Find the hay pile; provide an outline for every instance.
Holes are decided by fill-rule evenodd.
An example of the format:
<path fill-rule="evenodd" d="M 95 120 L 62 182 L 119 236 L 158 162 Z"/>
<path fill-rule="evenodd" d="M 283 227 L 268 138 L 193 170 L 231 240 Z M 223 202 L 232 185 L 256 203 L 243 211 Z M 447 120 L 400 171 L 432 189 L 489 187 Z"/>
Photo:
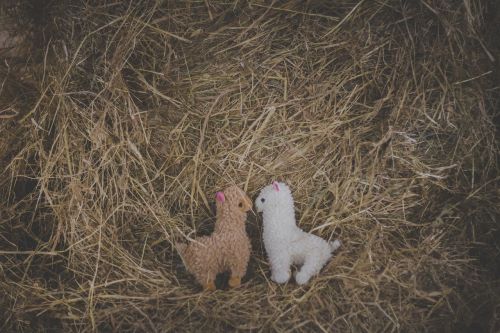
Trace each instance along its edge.
<path fill-rule="evenodd" d="M 495 55 L 494 1 L 309 1 L 166 1 L 72 1 L 64 5 L 10 1 L 2 6 L 2 15 L 16 18 L 20 31 L 31 29 L 30 56 L 5 59 L 1 64 L 2 82 L 0 100 L 0 331 L 220 331 L 224 329 L 321 331 L 455 331 L 463 329 L 494 331 L 499 328 L 499 208 L 498 135 L 498 82 L 493 60 Z M 287 181 L 294 191 L 301 227 L 325 238 L 340 236 L 345 245 L 319 277 L 301 289 L 293 283 L 283 287 L 271 283 L 261 239 L 260 218 L 250 215 L 248 229 L 253 241 L 253 255 L 243 289 L 202 294 L 171 245 L 175 241 L 212 231 L 214 192 L 231 183 L 243 186 L 252 197 L 273 179 Z"/>

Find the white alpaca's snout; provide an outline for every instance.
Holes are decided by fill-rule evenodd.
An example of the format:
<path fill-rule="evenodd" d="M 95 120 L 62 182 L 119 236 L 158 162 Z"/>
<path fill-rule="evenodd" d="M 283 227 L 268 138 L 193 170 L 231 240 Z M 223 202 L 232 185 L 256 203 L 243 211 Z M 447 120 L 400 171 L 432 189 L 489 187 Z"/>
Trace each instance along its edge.
<path fill-rule="evenodd" d="M 261 196 L 258 196 L 256 200 L 255 199 L 255 204 L 256 210 L 258 213 L 262 213 L 264 209 L 265 200 L 266 199 Z"/>

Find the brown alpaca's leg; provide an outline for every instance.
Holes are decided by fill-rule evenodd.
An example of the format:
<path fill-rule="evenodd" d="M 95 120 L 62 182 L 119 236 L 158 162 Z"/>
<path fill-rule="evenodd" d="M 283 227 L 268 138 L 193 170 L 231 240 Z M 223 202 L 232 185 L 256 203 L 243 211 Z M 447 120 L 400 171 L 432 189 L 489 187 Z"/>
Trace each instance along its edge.
<path fill-rule="evenodd" d="M 228 285 L 229 283 L 229 287 L 234 288 L 239 287 L 241 284 L 241 277 L 239 276 L 234 276 L 232 275 L 229 280 Z"/>
<path fill-rule="evenodd" d="M 216 287 L 214 281 L 210 281 L 204 285 L 203 288 L 206 291 L 215 291 L 216 289 Z"/>
<path fill-rule="evenodd" d="M 197 279 L 202 286 L 203 286 L 204 291 L 212 291 L 216 290 L 215 281 L 215 275 L 210 273 L 206 273 L 202 275 Z"/>
<path fill-rule="evenodd" d="M 231 276 L 228 283 L 230 288 L 235 288 L 241 286 L 241 279 L 246 273 L 247 266 L 249 258 L 250 246 L 245 243 L 244 242 L 238 252 L 233 254 L 229 260 L 230 262 Z"/>
<path fill-rule="evenodd" d="M 210 238 L 205 237 L 201 237 L 197 240 L 200 242 L 192 244 L 195 250 L 193 255 L 192 266 L 192 270 L 191 271 L 195 277 L 198 283 L 202 286 L 204 291 L 212 291 L 216 290 L 215 279 L 217 272 L 217 261 L 213 254 L 214 254 L 211 243 L 210 242 Z"/>

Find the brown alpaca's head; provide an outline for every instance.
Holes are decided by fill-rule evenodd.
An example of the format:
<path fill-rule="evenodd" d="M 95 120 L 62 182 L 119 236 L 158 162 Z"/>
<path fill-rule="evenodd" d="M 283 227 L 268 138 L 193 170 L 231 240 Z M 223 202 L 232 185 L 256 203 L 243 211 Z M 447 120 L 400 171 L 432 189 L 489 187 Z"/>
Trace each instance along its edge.
<path fill-rule="evenodd" d="M 245 192 L 235 185 L 233 185 L 225 189 L 224 191 L 216 193 L 216 198 L 217 212 L 225 212 L 229 213 L 233 212 L 238 213 L 245 213 L 252 209 L 252 202 L 250 198 L 245 194 Z"/>

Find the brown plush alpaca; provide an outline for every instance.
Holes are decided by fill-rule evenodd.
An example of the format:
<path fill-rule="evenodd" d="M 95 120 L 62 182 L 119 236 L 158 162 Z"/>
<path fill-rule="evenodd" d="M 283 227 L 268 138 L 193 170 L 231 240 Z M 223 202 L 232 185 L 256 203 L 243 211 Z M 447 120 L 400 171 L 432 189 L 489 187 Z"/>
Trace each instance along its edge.
<path fill-rule="evenodd" d="M 216 290 L 215 281 L 216 274 L 226 271 L 230 271 L 231 275 L 228 285 L 232 288 L 240 286 L 241 278 L 245 275 L 250 254 L 251 245 L 245 230 L 245 225 L 247 213 L 252 207 L 252 201 L 238 186 L 232 186 L 216 194 L 216 205 L 217 209 L 215 229 L 212 235 L 197 238 L 189 244 L 178 244 L 176 247 L 188 271 L 192 273 L 205 290 Z"/>

